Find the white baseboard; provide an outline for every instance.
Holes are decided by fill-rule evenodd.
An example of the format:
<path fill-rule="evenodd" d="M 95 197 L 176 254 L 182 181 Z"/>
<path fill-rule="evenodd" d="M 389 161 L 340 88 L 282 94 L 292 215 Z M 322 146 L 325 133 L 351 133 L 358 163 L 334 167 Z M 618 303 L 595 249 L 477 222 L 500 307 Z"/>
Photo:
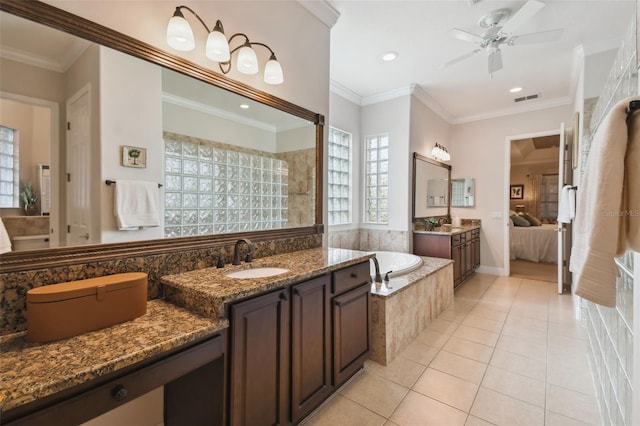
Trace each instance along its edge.
<path fill-rule="evenodd" d="M 482 265 L 481 264 L 477 270 L 477 272 L 481 273 L 486 274 L 501 276 L 506 276 L 506 273 L 505 268 L 499 267 L 491 267 Z"/>

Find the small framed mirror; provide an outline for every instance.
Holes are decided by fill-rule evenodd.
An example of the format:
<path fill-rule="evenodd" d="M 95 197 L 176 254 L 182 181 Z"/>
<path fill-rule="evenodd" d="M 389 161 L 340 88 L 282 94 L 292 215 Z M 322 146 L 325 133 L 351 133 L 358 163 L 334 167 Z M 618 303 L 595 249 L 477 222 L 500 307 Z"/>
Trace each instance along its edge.
<path fill-rule="evenodd" d="M 414 153 L 413 158 L 413 216 L 414 220 L 419 218 L 436 217 L 448 217 L 451 196 L 450 191 L 450 180 L 451 166 Z"/>
<path fill-rule="evenodd" d="M 456 178 L 451 180 L 451 207 L 471 207 L 475 206 L 475 178 Z"/>

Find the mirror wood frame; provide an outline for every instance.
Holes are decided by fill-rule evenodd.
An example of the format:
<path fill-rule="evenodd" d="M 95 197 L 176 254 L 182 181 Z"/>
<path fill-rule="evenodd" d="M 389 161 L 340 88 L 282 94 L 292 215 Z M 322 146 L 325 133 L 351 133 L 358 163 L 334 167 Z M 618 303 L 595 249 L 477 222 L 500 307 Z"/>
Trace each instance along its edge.
<path fill-rule="evenodd" d="M 114 259 L 141 254 L 158 254 L 178 251 L 182 249 L 202 249 L 219 247 L 233 243 L 241 237 L 257 241 L 316 235 L 325 232 L 322 222 L 323 206 L 323 160 L 324 116 L 232 79 L 192 62 L 164 51 L 156 47 L 86 19 L 38 1 L 0 0 L 0 10 L 83 38 L 87 40 L 178 72 L 315 123 L 316 155 L 315 225 L 311 226 L 249 232 L 135 241 L 123 243 L 97 244 L 5 253 L 0 256 L 0 273 L 16 272 L 65 265 Z"/>
<path fill-rule="evenodd" d="M 429 158 L 414 152 L 413 155 L 412 182 L 412 220 L 414 223 L 419 219 L 424 219 L 430 217 L 437 217 L 450 220 L 451 196 L 451 172 L 452 166 Z M 447 211 L 446 215 L 420 216 L 416 216 L 416 170 L 418 161 L 422 161 L 432 165 L 446 169 L 449 181 Z"/>

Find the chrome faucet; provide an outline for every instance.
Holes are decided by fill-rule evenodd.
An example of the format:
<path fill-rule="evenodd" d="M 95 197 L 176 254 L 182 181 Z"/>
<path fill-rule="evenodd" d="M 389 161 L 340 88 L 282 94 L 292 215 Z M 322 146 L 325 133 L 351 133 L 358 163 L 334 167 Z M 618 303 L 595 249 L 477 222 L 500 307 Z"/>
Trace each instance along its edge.
<path fill-rule="evenodd" d="M 379 264 L 377 258 L 373 257 L 369 259 L 374 262 L 375 272 L 375 277 L 374 281 L 377 283 L 382 283 L 382 278 L 380 272 Z"/>
<path fill-rule="evenodd" d="M 240 239 L 235 242 L 234 251 L 232 265 L 241 265 L 240 254 L 240 246 L 243 242 L 247 245 L 249 250 L 245 258 L 245 262 L 251 262 L 252 258 L 251 254 L 255 250 L 253 243 L 248 239 Z"/>

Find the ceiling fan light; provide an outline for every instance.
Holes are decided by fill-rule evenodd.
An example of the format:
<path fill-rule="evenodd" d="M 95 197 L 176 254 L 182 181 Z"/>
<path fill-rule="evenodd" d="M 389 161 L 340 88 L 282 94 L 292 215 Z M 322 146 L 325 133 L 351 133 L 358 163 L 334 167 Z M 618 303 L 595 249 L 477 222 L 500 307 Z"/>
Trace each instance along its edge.
<path fill-rule="evenodd" d="M 258 73 L 259 69 L 257 57 L 255 52 L 247 42 L 245 45 L 241 47 L 238 53 L 237 67 L 239 72 L 245 74 L 249 74 L 249 75 Z"/>
<path fill-rule="evenodd" d="M 169 21 L 167 28 L 167 42 L 169 46 L 177 50 L 184 51 L 194 50 L 195 44 L 193 32 L 189 24 L 179 9 L 177 7 L 173 16 Z"/>
<path fill-rule="evenodd" d="M 265 83 L 274 85 L 283 83 L 283 72 L 281 66 L 275 57 L 275 55 L 271 55 L 271 57 L 265 66 L 264 77 Z"/>
<path fill-rule="evenodd" d="M 220 31 L 214 30 L 208 34 L 206 45 L 206 56 L 210 59 L 217 62 L 228 62 L 230 59 L 230 50 L 228 42 L 224 34 Z"/>

